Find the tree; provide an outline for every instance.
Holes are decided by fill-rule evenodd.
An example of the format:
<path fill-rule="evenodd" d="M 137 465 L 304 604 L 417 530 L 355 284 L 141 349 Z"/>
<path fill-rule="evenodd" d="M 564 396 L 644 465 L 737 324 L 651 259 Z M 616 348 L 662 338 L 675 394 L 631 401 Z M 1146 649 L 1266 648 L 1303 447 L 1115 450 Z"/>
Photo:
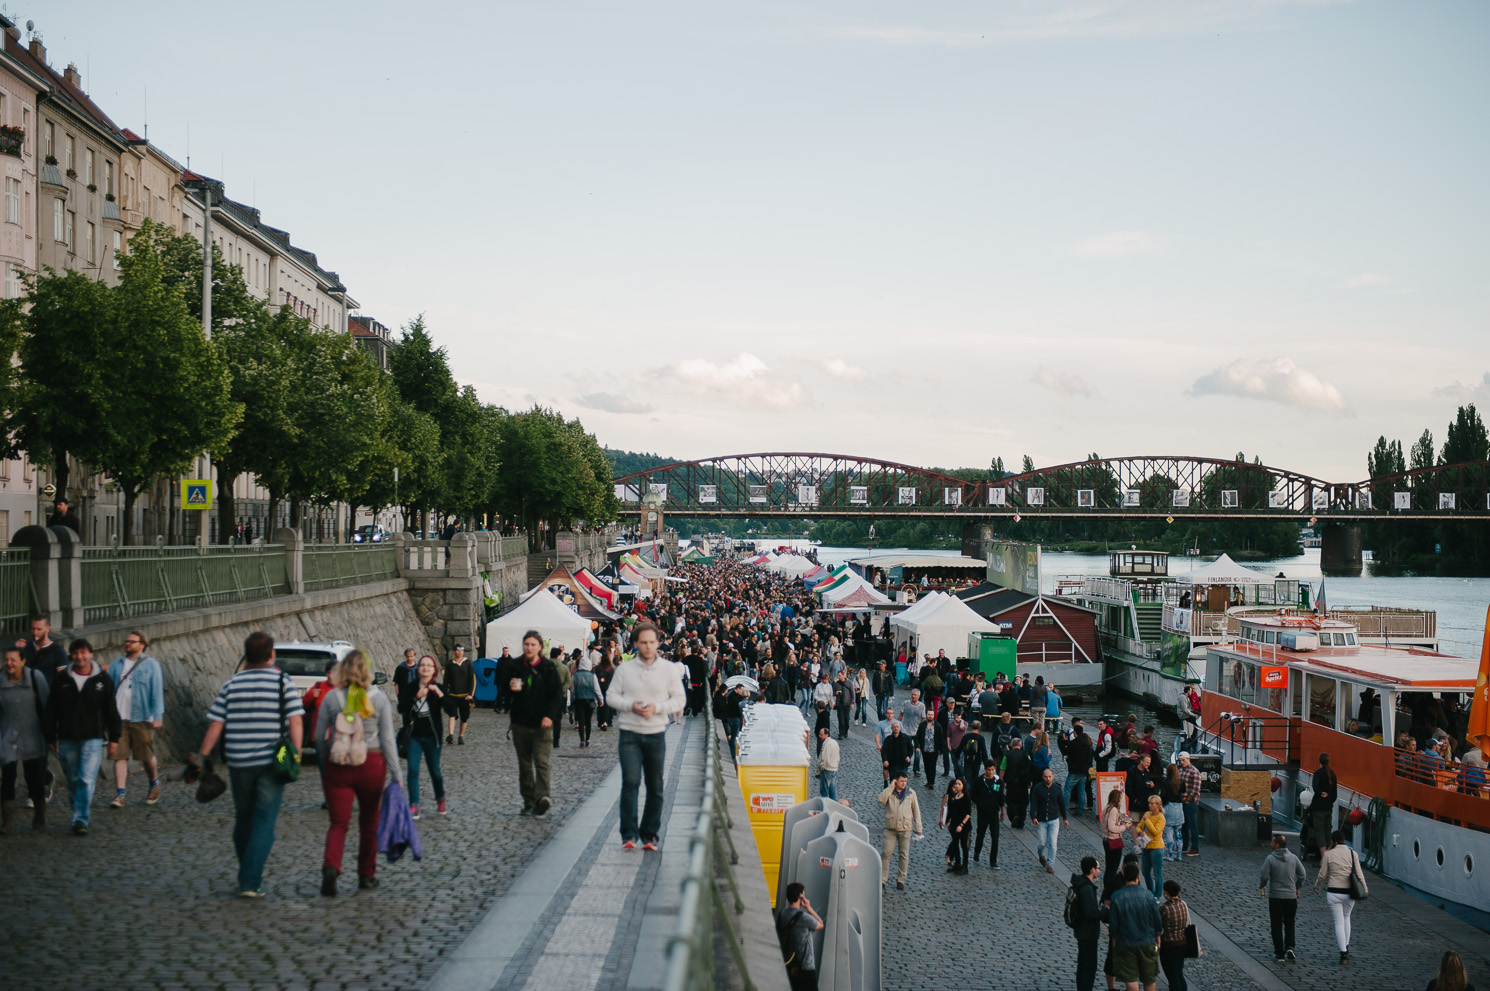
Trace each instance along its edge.
<path fill-rule="evenodd" d="M 227 363 L 187 310 L 180 286 L 168 287 L 161 257 L 152 250 L 121 257 L 121 282 L 107 293 L 111 306 L 102 314 L 100 359 L 111 381 L 98 400 L 103 409 L 93 429 L 97 438 L 90 462 L 113 476 L 124 496 L 123 541 L 128 544 L 133 538 L 133 506 L 140 490 L 159 477 L 183 473 L 196 456 L 222 448 L 233 435 L 242 414 L 242 405 L 233 401 Z"/>
<path fill-rule="evenodd" d="M 18 452 L 13 427 L 22 396 L 18 359 L 26 321 L 23 309 L 24 301 L 20 299 L 7 299 L 0 302 L 0 459 L 10 459 Z"/>
<path fill-rule="evenodd" d="M 439 417 L 445 414 L 458 398 L 458 390 L 450 371 L 444 348 L 436 348 L 427 331 L 422 314 L 404 328 L 401 340 L 388 348 L 388 366 L 401 399 L 415 409 Z"/>
<path fill-rule="evenodd" d="M 578 420 L 566 421 L 554 411 L 536 406 L 530 410 L 510 416 L 504 421 L 496 449 L 501 468 L 493 491 L 494 503 L 500 514 L 523 525 L 527 529 L 531 550 L 541 550 L 540 523 L 548 523 L 550 535 L 582 519 L 597 526 L 615 519 L 619 508 L 611 484 L 609 462 L 593 435 L 587 434 Z"/>
<path fill-rule="evenodd" d="M 49 268 L 41 276 L 26 278 L 29 308 L 18 352 L 21 378 L 13 420 L 15 448 L 26 451 L 33 462 L 53 470 L 59 495 L 67 495 L 70 476 L 68 456 L 96 465 L 108 391 L 121 385 L 112 367 L 115 348 L 108 331 L 115 310 L 111 288 L 78 272 L 59 273 Z"/>
<path fill-rule="evenodd" d="M 433 417 L 414 408 L 400 399 L 390 377 L 383 376 L 379 386 L 383 391 L 383 420 L 372 452 L 365 462 L 359 485 L 353 496 L 356 504 L 369 507 L 375 514 L 387 506 L 402 505 L 406 528 L 414 507 L 425 508 L 439 495 L 440 468 L 443 458 L 440 429 Z M 395 468 L 399 474 L 398 482 L 394 478 Z"/>
<path fill-rule="evenodd" d="M 1434 467 L 1435 463 L 1435 450 L 1433 438 L 1430 430 L 1426 429 L 1411 448 L 1409 466 L 1411 470 L 1416 470 Z"/>
<path fill-rule="evenodd" d="M 1440 464 L 1454 464 L 1490 460 L 1490 436 L 1473 403 L 1458 408 L 1455 421 L 1449 424 L 1440 459 Z"/>

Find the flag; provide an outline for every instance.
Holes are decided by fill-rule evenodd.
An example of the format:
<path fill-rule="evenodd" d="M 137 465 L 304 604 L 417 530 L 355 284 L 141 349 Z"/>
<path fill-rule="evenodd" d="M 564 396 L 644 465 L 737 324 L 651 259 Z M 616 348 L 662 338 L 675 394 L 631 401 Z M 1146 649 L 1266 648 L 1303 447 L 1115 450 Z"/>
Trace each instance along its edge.
<path fill-rule="evenodd" d="M 1483 639 L 1479 669 L 1468 721 L 1467 738 L 1477 744 L 1483 755 L 1490 759 L 1490 607 L 1487 607 L 1485 635 Z"/>
<path fill-rule="evenodd" d="M 1328 614 L 1328 607 L 1326 597 L 1324 578 L 1321 578 L 1320 588 L 1314 604 L 1316 615 L 1327 618 Z"/>

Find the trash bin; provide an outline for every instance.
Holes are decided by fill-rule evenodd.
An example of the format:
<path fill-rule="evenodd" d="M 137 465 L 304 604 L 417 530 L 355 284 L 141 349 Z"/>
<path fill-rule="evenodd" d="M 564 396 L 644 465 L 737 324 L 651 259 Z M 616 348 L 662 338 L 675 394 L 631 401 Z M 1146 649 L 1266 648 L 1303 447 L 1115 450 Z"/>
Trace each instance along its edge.
<path fill-rule="evenodd" d="M 787 741 L 781 746 L 771 746 L 754 740 L 749 748 L 743 747 L 737 760 L 738 776 L 748 818 L 761 860 L 766 885 L 774 892 L 779 872 L 784 820 L 787 811 L 807 798 L 809 757 L 806 746 Z"/>

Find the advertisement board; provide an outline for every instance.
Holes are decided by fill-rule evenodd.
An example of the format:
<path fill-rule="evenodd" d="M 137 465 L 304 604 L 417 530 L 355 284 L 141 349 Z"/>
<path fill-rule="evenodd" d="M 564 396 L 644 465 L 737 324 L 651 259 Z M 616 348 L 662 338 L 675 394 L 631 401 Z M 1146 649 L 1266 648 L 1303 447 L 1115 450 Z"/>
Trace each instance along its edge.
<path fill-rule="evenodd" d="M 1035 595 L 1040 595 L 1040 546 L 1036 544 L 1002 542 L 988 545 L 988 564 L 986 576 L 989 582 Z"/>

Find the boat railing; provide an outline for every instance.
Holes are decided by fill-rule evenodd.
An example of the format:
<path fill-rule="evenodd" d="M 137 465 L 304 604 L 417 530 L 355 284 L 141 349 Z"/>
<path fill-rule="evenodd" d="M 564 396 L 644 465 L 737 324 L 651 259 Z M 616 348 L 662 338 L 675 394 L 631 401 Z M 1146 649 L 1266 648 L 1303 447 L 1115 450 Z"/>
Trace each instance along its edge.
<path fill-rule="evenodd" d="M 1131 601 L 1132 595 L 1133 583 L 1127 580 L 1104 577 L 1092 577 L 1086 579 L 1083 584 L 1084 595 L 1111 600 Z"/>
<path fill-rule="evenodd" d="M 1128 654 L 1148 659 L 1155 659 L 1159 657 L 1160 651 L 1159 647 L 1140 641 L 1105 632 L 1100 634 L 1100 639 L 1104 644 Z"/>
<path fill-rule="evenodd" d="M 1163 612 L 1162 625 L 1165 631 L 1192 636 L 1215 637 L 1228 637 L 1237 635 L 1240 628 L 1236 618 L 1226 613 L 1184 608 L 1171 604 L 1166 604 Z"/>
<path fill-rule="evenodd" d="M 1370 606 L 1372 607 L 1329 609 L 1328 618 L 1356 625 L 1360 637 L 1385 638 L 1430 638 L 1436 636 L 1436 615 L 1435 611 Z"/>
<path fill-rule="evenodd" d="M 1395 776 L 1437 789 L 1483 799 L 1490 799 L 1490 778 L 1486 768 L 1455 761 L 1446 761 L 1436 756 L 1413 750 L 1394 748 Z"/>
<path fill-rule="evenodd" d="M 1242 705 L 1239 709 L 1221 712 L 1201 733 L 1212 745 L 1225 745 L 1229 753 L 1229 763 L 1240 765 L 1272 765 L 1297 761 L 1297 745 L 1291 720 L 1277 713 Z"/>

